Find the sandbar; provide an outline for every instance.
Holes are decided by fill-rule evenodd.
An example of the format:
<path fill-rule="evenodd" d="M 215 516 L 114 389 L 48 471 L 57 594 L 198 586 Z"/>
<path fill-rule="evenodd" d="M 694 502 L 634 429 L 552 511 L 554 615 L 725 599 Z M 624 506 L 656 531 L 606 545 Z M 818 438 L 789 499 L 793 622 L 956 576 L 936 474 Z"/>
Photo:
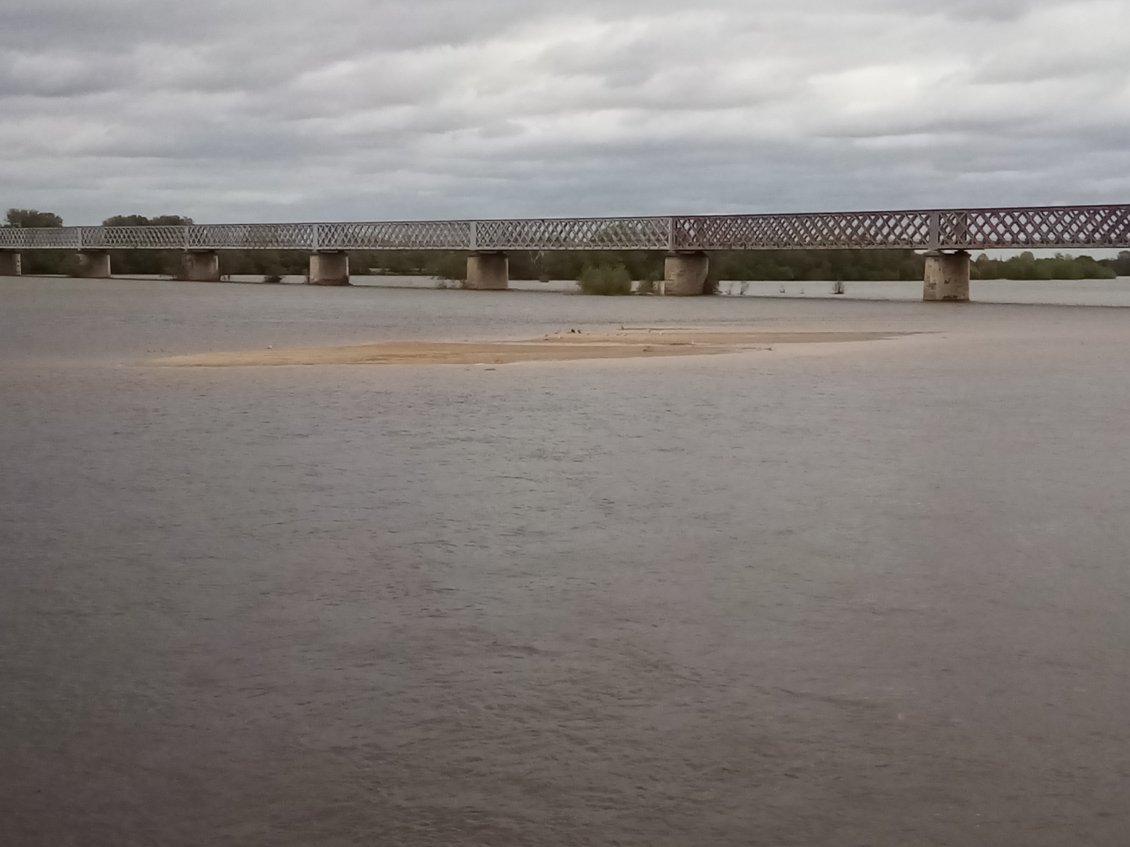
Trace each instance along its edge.
<path fill-rule="evenodd" d="M 776 345 L 837 343 L 885 340 L 909 334 L 902 332 L 828 331 L 716 331 L 687 328 L 661 329 L 644 327 L 592 333 L 573 330 L 554 333 L 539 338 L 513 341 L 385 341 L 358 345 L 267 349 L 182 355 L 157 359 L 152 364 L 179 367 L 229 367 L 351 364 L 507 364 L 519 362 L 710 355 L 772 349 Z"/>

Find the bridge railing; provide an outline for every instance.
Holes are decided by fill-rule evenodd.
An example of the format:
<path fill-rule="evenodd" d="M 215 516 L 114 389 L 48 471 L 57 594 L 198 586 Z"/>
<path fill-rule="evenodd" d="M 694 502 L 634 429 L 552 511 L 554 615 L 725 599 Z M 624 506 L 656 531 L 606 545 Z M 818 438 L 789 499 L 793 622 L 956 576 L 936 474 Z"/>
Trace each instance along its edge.
<path fill-rule="evenodd" d="M 70 227 L 42 229 L 0 228 L 0 249 L 23 250 L 53 249 L 280 250 L 673 250 L 859 249 L 1130 248 L 1130 205 L 1076 206 L 827 213 L 590 218 L 191 225 L 182 226 Z"/>
<path fill-rule="evenodd" d="M 196 225 L 183 227 L 188 249 L 243 250 L 277 250 L 296 249 L 309 250 L 314 249 L 316 224 L 307 223 L 287 224 L 242 224 Z"/>
<path fill-rule="evenodd" d="M 32 250 L 37 249 L 79 249 L 81 245 L 81 227 L 62 227 L 60 228 L 0 228 L 0 249 Z"/>
<path fill-rule="evenodd" d="M 339 250 L 373 250 L 394 249 L 417 250 L 470 250 L 473 245 L 474 221 L 432 221 L 410 222 L 395 222 L 343 223 L 325 223 L 316 225 L 316 245 L 318 249 Z"/>
<path fill-rule="evenodd" d="M 939 212 L 939 246 L 977 249 L 1008 248 L 1043 248 L 1126 247 L 1130 241 L 1130 205 L 1010 208 L 1002 209 L 947 210 Z"/>
<path fill-rule="evenodd" d="M 476 222 L 476 249 L 521 250 L 666 250 L 670 245 L 672 217 L 620 217 L 615 218 L 568 218 L 489 220 Z"/>
<path fill-rule="evenodd" d="M 926 211 L 906 212 L 780 214 L 682 217 L 675 219 L 675 248 L 680 249 L 725 249 L 729 250 L 790 249 L 923 248 L 931 245 L 931 216 L 937 213 Z"/>
<path fill-rule="evenodd" d="M 81 244 L 84 249 L 183 249 L 186 245 L 185 228 L 181 226 L 131 226 L 127 227 L 80 227 Z"/>

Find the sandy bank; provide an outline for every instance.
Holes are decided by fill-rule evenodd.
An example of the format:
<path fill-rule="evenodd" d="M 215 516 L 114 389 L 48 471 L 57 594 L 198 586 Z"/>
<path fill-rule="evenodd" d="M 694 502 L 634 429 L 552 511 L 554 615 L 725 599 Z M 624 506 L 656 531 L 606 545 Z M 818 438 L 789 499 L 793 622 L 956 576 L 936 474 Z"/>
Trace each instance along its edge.
<path fill-rule="evenodd" d="M 770 349 L 775 345 L 855 342 L 882 340 L 907 334 L 888 332 L 723 332 L 689 329 L 660 329 L 638 328 L 605 333 L 565 332 L 523 341 L 471 342 L 398 341 L 347 346 L 287 348 L 185 355 L 158 359 L 153 363 L 163 366 L 226 367 L 247 366 L 354 364 L 505 364 L 514 362 L 704 355 Z"/>

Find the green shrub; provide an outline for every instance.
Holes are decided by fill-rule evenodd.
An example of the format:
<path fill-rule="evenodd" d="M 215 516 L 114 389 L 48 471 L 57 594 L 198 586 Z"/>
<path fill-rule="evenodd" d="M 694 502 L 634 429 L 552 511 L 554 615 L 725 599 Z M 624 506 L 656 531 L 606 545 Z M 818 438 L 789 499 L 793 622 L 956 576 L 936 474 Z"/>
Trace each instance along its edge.
<path fill-rule="evenodd" d="M 602 266 L 586 265 L 581 273 L 579 284 L 582 292 L 586 294 L 601 295 L 627 295 L 631 293 L 632 283 L 631 277 L 623 263 L 610 266 Z"/>

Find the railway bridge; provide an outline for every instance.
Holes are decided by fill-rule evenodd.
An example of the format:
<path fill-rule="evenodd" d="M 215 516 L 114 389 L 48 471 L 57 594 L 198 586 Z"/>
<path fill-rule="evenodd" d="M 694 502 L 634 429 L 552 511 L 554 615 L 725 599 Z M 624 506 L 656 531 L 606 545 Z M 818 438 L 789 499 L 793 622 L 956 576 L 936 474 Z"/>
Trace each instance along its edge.
<path fill-rule="evenodd" d="M 462 251 L 468 253 L 466 288 L 497 291 L 509 287 L 507 251 L 581 251 L 648 250 L 666 252 L 664 279 L 658 288 L 666 295 L 693 295 L 704 293 L 711 251 L 794 249 L 911 249 L 925 252 L 924 301 L 967 301 L 970 287 L 970 250 L 1002 250 L 1130 248 L 1130 205 L 1102 205 L 725 215 L 247 224 L 212 224 L 175 226 L 0 228 L 0 276 L 20 274 L 22 252 L 36 250 L 71 250 L 78 254 L 78 276 L 107 279 L 111 274 L 110 250 L 171 250 L 183 252 L 183 278 L 193 281 L 220 280 L 219 252 L 227 250 L 296 250 L 310 253 L 309 283 L 341 286 L 349 283 L 349 251 L 412 250 Z"/>

